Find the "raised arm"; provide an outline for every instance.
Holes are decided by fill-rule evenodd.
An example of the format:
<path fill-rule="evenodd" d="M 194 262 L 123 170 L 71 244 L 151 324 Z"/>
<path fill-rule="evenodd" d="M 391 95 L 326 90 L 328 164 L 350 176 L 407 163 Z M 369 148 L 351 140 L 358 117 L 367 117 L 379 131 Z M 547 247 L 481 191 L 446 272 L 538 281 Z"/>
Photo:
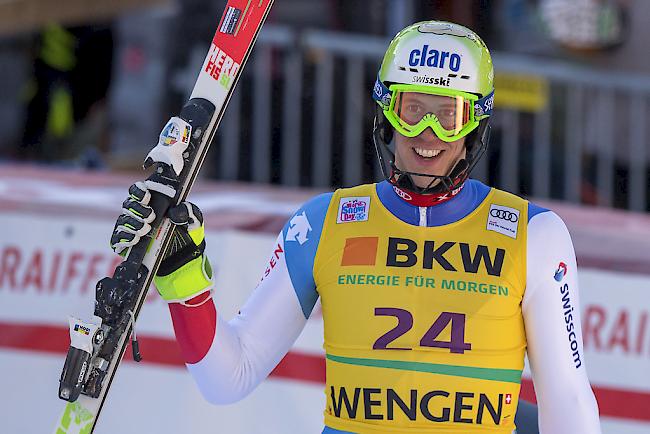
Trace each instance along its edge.
<path fill-rule="evenodd" d="M 169 306 L 177 339 L 187 366 L 203 395 L 209 402 L 217 404 L 231 403 L 241 399 L 253 390 L 274 368 L 289 350 L 304 327 L 318 297 L 312 275 L 313 263 L 331 194 L 326 194 L 317 197 L 308 202 L 290 218 L 271 249 L 269 264 L 260 282 L 237 316 L 228 322 L 220 317 L 210 296 L 211 291 L 203 291 L 185 303 L 171 302 Z M 217 288 L 213 290 L 230 290 L 227 288 Z M 243 268 L 242 273 L 249 272 Z"/>
<path fill-rule="evenodd" d="M 588 380 L 585 364 L 581 330 L 577 267 L 573 244 L 564 222 L 554 213 L 531 206 L 532 214 L 528 227 L 527 288 L 522 304 L 528 347 L 528 355 L 538 403 L 540 433 L 545 434 L 597 434 L 601 433 L 597 404 Z"/>

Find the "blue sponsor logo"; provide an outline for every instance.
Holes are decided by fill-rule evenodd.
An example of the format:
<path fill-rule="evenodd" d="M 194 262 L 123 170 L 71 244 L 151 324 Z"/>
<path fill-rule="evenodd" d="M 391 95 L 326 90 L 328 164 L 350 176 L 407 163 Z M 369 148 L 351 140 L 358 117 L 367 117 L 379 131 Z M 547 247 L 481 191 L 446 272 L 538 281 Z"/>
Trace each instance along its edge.
<path fill-rule="evenodd" d="M 564 262 L 560 262 L 556 271 L 554 275 L 554 279 L 558 282 L 562 281 L 567 272 L 567 267 L 565 263 Z"/>
<path fill-rule="evenodd" d="M 441 51 L 434 49 L 429 49 L 429 45 L 425 45 L 420 49 L 416 49 L 412 50 L 409 56 L 409 65 L 413 67 L 419 66 L 423 67 L 424 66 L 440 68 L 442 69 L 447 68 L 454 72 L 459 72 L 461 64 L 461 59 L 460 55 L 446 51 Z"/>

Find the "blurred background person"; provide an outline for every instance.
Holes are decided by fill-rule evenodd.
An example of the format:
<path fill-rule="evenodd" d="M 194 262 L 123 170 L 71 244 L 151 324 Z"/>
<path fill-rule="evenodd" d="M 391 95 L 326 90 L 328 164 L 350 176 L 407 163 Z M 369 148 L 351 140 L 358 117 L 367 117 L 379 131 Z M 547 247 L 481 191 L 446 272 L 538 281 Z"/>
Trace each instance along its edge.
<path fill-rule="evenodd" d="M 91 168 L 104 165 L 100 153 L 106 153 L 108 133 L 106 118 L 106 100 L 112 70 L 113 42 L 110 28 L 88 27 L 65 28 L 54 23 L 45 27 L 38 35 L 34 44 L 33 75 L 27 85 L 29 95 L 22 141 L 18 156 L 23 159 L 47 162 L 68 162 Z"/>

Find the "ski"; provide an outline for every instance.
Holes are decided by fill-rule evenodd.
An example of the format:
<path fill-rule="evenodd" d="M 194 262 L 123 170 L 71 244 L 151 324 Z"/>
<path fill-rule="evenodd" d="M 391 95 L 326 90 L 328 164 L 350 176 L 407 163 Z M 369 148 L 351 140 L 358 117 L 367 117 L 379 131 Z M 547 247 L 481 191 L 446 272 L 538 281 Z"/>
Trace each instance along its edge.
<path fill-rule="evenodd" d="M 134 358 L 137 362 L 141 358 L 134 330 L 134 326 L 150 285 L 174 230 L 170 221 L 164 217 L 168 208 L 185 200 L 195 180 L 258 34 L 271 8 L 273 0 L 228 0 L 189 100 L 182 108 L 179 115 L 171 118 L 161 132 L 158 143 L 145 158 L 144 168 L 153 167 L 153 173 L 145 180 L 151 192 L 150 204 L 156 215 L 151 232 L 130 249 L 124 260 L 116 269 L 112 277 L 106 277 L 97 282 L 93 320 L 87 321 L 69 317 L 71 342 L 60 379 L 59 397 L 67 402 L 55 428 L 55 434 L 89 434 L 93 432 L 117 369 L 131 339 Z"/>

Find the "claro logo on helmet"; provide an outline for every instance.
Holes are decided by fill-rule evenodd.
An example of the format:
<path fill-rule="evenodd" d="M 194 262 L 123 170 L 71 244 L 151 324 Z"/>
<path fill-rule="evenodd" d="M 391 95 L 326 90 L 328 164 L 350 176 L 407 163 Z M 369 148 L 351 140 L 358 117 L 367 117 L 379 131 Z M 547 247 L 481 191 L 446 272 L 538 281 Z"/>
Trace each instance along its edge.
<path fill-rule="evenodd" d="M 429 49 L 429 45 L 425 45 L 420 49 L 413 49 L 409 55 L 409 65 L 413 67 L 418 66 L 425 66 L 439 68 L 447 68 L 454 72 L 459 72 L 461 64 L 461 59 L 460 55 L 446 51 L 441 51 L 434 49 Z"/>

